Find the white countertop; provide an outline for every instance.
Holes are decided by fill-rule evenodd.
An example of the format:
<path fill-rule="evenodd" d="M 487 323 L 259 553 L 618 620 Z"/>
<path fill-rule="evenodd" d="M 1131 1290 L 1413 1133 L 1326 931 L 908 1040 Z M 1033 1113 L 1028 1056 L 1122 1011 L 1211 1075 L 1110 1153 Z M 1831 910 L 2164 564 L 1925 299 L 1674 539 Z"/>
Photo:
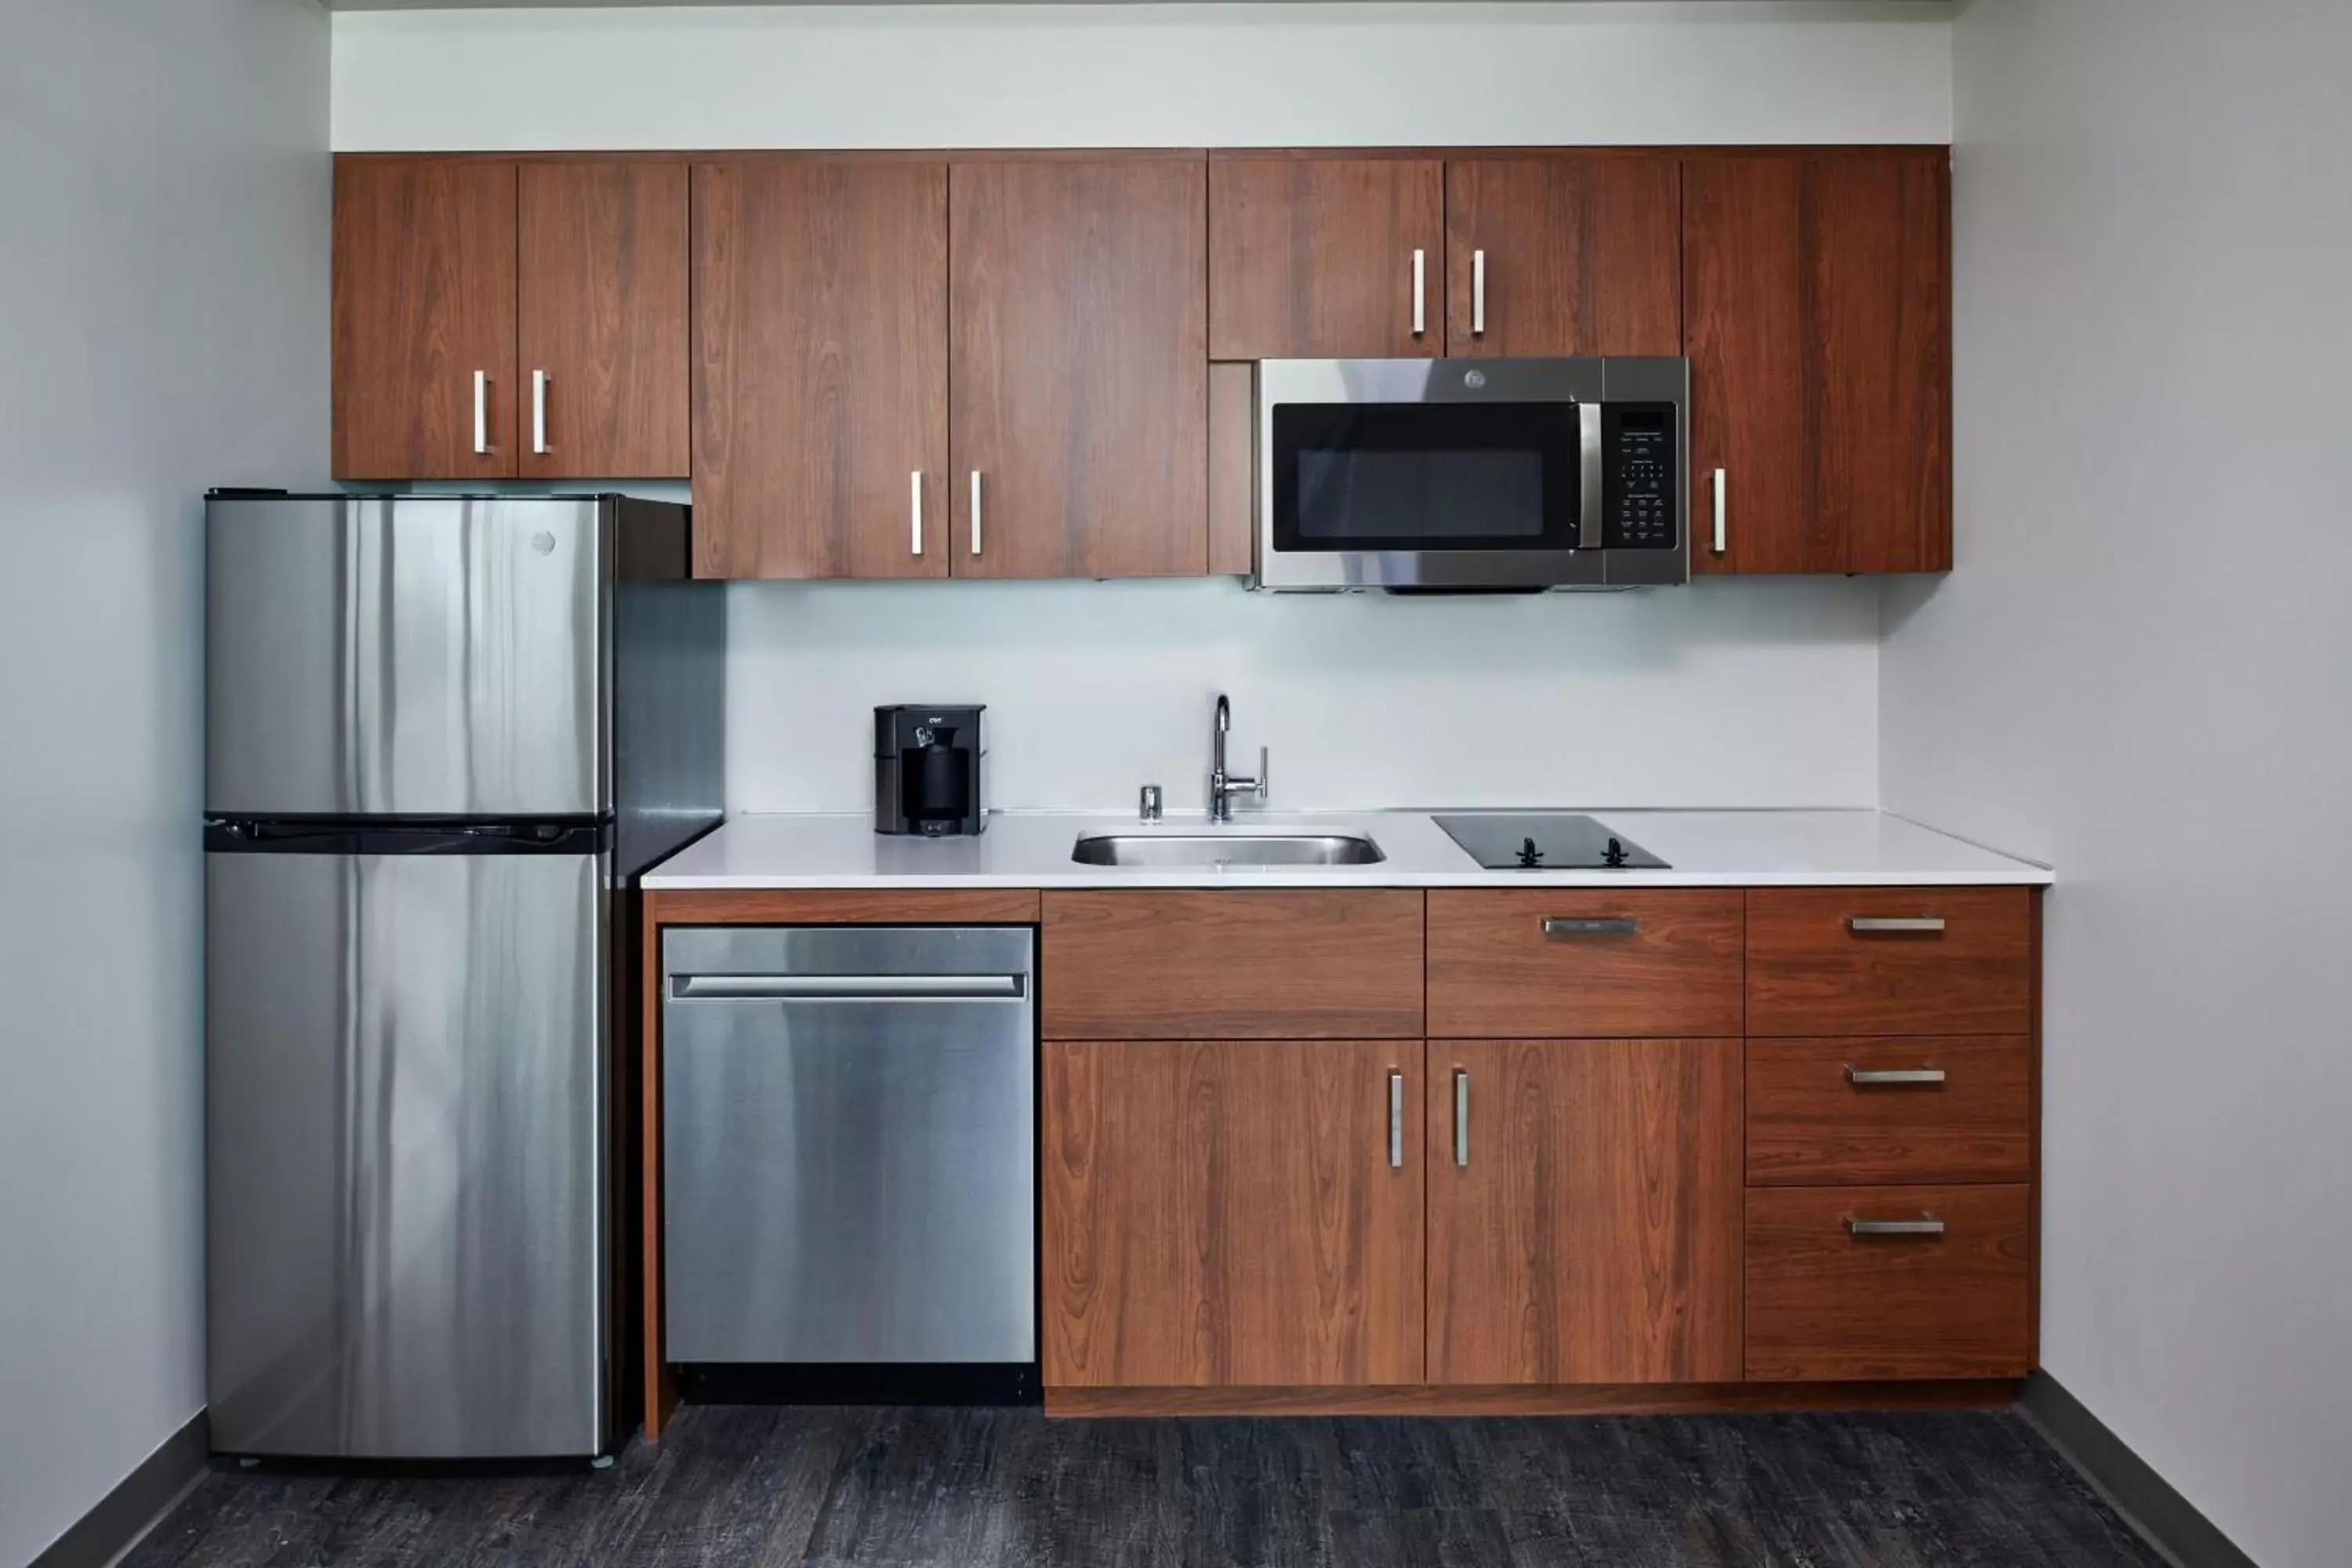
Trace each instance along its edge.
<path fill-rule="evenodd" d="M 1200 815 L 1172 814 L 1158 826 L 1101 813 L 1015 812 L 992 815 L 985 832 L 974 837 L 931 839 L 877 835 L 868 814 L 751 814 L 737 816 L 642 878 L 648 889 L 736 889 L 1310 887 L 2035 885 L 2054 881 L 2050 868 L 1999 854 L 1901 817 L 1873 810 L 1601 810 L 1589 814 L 1668 863 L 1668 869 L 1491 870 L 1481 868 L 1423 812 L 1240 813 L 1233 825 L 1210 826 Z M 1090 832 L 1153 833 L 1355 833 L 1370 837 L 1387 858 L 1363 866 L 1136 868 L 1087 866 L 1070 859 L 1076 838 Z"/>

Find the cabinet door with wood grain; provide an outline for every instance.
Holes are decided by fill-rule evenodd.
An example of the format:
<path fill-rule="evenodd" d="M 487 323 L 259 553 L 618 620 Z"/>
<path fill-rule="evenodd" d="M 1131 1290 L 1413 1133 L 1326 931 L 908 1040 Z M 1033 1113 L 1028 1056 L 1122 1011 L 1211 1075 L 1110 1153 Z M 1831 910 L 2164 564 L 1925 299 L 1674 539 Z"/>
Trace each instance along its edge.
<path fill-rule="evenodd" d="M 1041 1245 L 1044 1382 L 1048 1388 L 1391 1385 L 1420 1382 L 1423 1370 L 1423 1169 L 1420 1041 L 1048 1042 L 1042 1050 Z"/>
<path fill-rule="evenodd" d="M 510 478 L 517 474 L 517 165 L 508 162 L 347 156 L 335 161 L 332 226 L 331 468 L 337 479 L 374 479 Z"/>
<path fill-rule="evenodd" d="M 689 473 L 688 348 L 688 171 L 684 163 L 565 161 L 524 163 L 519 171 L 518 236 L 520 472 L 524 479 L 684 478 Z"/>
<path fill-rule="evenodd" d="M 698 574 L 737 578 L 937 577 L 948 574 L 948 171 L 944 161 L 777 156 L 697 165 L 693 176 L 693 445 Z"/>
<path fill-rule="evenodd" d="M 1129 577 L 1205 574 L 1208 566 L 1205 161 L 1199 155 L 987 156 L 953 163 L 950 174 L 950 370 L 954 571 L 960 575 L 992 577 Z"/>
<path fill-rule="evenodd" d="M 1741 1041 L 1706 1040 L 1430 1041 L 1427 1063 L 1428 1381 L 1454 1384 L 1719 1382 L 1741 1377 Z"/>
<path fill-rule="evenodd" d="M 1265 154 L 1213 157 L 1209 164 L 1211 357 L 1236 361 L 1266 358 L 1412 357 L 1439 354 L 1445 341 L 1443 246 L 1445 165 L 1434 159 Z"/>
<path fill-rule="evenodd" d="M 1670 154 L 1538 155 L 1450 160 L 1446 166 L 1446 348 L 1453 356 L 1677 355 L 1681 354 L 1679 162 Z"/>
<path fill-rule="evenodd" d="M 1951 549 L 1949 167 L 1942 148 L 1697 156 L 1684 164 L 1684 326 L 1692 374 L 1694 571 L 1743 573 L 1889 573 L 1948 569 Z"/>

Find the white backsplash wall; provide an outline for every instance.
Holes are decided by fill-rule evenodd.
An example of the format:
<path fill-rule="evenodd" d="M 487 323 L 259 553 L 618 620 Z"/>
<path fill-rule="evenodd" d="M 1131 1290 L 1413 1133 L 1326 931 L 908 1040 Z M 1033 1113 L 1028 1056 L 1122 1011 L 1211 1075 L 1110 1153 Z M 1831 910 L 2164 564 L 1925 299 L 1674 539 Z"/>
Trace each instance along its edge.
<path fill-rule="evenodd" d="M 730 593 L 728 804 L 735 811 L 870 810 L 873 706 L 897 702 L 989 704 L 988 798 L 994 806 L 1131 809 L 1139 784 L 1161 783 L 1172 811 L 1203 805 L 1213 698 L 1223 689 L 1234 701 L 1233 767 L 1254 772 L 1259 744 L 1270 747 L 1273 808 L 1408 805 L 1863 806 L 1876 804 L 1878 585 L 1864 579 L 1701 582 L 1685 589 L 1526 597 L 1272 596 L 1215 579 L 1150 583 L 744 584 Z"/>

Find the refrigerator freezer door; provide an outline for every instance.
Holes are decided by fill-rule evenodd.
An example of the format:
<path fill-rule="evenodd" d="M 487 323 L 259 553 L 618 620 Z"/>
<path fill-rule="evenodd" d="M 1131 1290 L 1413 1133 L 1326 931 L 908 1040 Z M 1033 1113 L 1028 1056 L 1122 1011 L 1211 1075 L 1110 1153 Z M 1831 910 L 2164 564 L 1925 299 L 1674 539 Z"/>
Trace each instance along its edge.
<path fill-rule="evenodd" d="M 522 498 L 212 499 L 206 510 L 206 811 L 262 816 L 394 814 L 483 816 L 602 812 L 611 805 L 603 758 L 607 532 L 599 501 Z"/>
<path fill-rule="evenodd" d="M 215 853 L 206 856 L 208 1373 L 212 1440 L 217 1451 L 259 1455 L 444 1458 L 590 1455 L 608 1440 L 610 1331 L 601 1197 L 604 1184 L 606 868 L 599 856 Z"/>

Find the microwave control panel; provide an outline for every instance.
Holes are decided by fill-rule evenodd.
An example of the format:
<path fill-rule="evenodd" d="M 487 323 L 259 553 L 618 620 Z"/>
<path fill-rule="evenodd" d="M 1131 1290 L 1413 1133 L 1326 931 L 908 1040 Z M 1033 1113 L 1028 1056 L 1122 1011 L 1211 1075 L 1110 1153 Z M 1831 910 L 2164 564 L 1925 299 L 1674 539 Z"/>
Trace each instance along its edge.
<path fill-rule="evenodd" d="M 1681 461 L 1677 440 L 1678 416 L 1674 404 L 1607 403 L 1602 408 L 1603 542 L 1610 549 L 1674 549 L 1677 543 Z"/>

